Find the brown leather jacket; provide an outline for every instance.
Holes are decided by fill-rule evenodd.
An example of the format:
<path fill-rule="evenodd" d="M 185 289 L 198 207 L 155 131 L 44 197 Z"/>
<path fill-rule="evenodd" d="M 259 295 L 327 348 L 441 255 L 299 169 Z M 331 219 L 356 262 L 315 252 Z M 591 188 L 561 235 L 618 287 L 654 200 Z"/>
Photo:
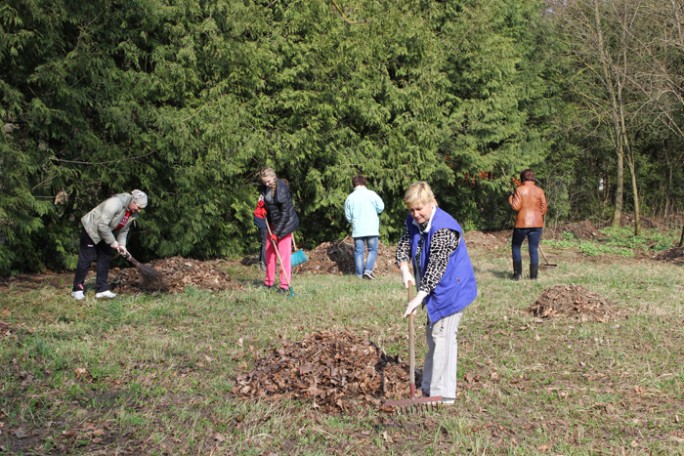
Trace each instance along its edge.
<path fill-rule="evenodd" d="M 518 212 L 515 221 L 515 228 L 542 228 L 544 224 L 544 215 L 547 211 L 547 205 L 544 192 L 541 188 L 537 187 L 533 181 L 527 181 L 517 187 L 513 195 L 509 196 L 509 204 L 514 210 Z"/>

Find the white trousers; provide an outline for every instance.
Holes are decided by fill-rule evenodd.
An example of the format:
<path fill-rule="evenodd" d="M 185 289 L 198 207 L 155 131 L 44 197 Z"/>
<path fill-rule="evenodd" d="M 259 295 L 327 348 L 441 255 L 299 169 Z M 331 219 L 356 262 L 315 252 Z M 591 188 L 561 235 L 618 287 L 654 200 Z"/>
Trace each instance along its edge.
<path fill-rule="evenodd" d="M 457 377 L 458 329 L 463 313 L 459 312 L 450 316 L 441 319 L 434 324 L 427 323 L 425 332 L 428 351 L 425 358 L 421 387 L 422 393 L 431 396 L 441 396 L 445 400 L 452 400 L 456 398 Z"/>

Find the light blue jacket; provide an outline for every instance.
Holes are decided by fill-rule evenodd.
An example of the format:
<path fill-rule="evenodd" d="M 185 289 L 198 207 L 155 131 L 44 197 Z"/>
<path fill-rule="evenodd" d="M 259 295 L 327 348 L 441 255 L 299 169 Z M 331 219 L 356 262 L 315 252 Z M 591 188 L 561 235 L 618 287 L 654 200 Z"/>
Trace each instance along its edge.
<path fill-rule="evenodd" d="M 344 207 L 346 219 L 352 226 L 352 237 L 356 238 L 358 237 L 379 236 L 379 219 L 378 215 L 384 210 L 384 204 L 381 198 L 373 191 L 361 185 L 356 187 L 352 193 L 347 196 Z"/>

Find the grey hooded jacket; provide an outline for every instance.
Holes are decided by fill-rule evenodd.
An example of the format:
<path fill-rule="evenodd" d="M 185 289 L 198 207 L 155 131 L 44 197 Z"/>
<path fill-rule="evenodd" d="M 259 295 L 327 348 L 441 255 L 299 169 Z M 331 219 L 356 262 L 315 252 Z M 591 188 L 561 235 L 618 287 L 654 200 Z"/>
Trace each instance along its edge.
<path fill-rule="evenodd" d="M 82 217 L 81 222 L 86 232 L 95 244 L 104 241 L 114 248 L 118 246 L 125 246 L 128 232 L 131 224 L 140 215 L 137 213 L 131 213 L 129 218 L 124 226 L 116 231 L 116 237 L 114 231 L 123 218 L 133 198 L 130 193 L 121 193 L 110 197 L 84 216 Z"/>

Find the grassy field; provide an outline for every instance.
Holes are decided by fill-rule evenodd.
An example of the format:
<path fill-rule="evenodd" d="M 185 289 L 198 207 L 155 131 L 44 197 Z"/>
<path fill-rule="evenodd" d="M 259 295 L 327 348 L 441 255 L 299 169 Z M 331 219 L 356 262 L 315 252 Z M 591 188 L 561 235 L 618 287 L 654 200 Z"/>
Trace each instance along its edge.
<path fill-rule="evenodd" d="M 9 286 L 0 293 L 0 319 L 10 330 L 0 338 L 0 454 L 301 455 L 441 454 L 580 455 L 684 455 L 684 269 L 668 263 L 604 255 L 588 257 L 577 249 L 548 246 L 546 252 L 559 267 L 541 270 L 539 281 L 510 282 L 508 250 L 471 250 L 481 294 L 462 319 L 459 337 L 459 389 L 456 404 L 431 412 L 397 415 L 369 409 L 348 414 L 323 413 L 304 401 L 249 401 L 231 393 L 237 375 L 250 371 L 255 356 L 280 346 L 281 338 L 295 341 L 312 332 L 326 330 L 350 331 L 369 338 L 389 354 L 406 354 L 405 295 L 397 274 L 369 282 L 348 276 L 296 275 L 293 300 L 257 287 L 259 271 L 235 263 L 228 272 L 243 285 L 241 290 L 213 293 L 191 288 L 177 295 L 122 295 L 112 301 L 77 303 L 68 296 L 70 274 L 63 275 L 63 288 Z M 545 290 L 557 284 L 577 284 L 607 299 L 616 315 L 601 323 L 560 317 L 540 320 L 526 311 Z M 422 365 L 424 342 L 419 336 L 418 365 Z"/>

